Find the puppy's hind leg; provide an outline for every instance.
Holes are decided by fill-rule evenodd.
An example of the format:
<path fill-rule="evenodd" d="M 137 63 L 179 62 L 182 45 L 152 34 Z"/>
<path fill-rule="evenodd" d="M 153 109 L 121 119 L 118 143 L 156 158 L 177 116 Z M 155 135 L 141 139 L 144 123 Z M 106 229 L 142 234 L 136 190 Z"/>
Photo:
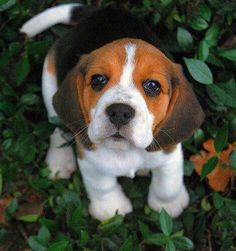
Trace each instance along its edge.
<path fill-rule="evenodd" d="M 70 146 L 61 146 L 67 142 L 63 136 L 63 132 L 58 128 L 56 128 L 50 137 L 50 145 L 46 157 L 46 162 L 48 165 L 51 172 L 50 178 L 69 178 L 71 174 L 76 168 L 76 162 L 72 147 Z M 53 48 L 48 54 L 44 62 L 42 77 L 42 93 L 44 101 L 48 114 L 49 119 L 53 117 L 58 116 L 53 106 L 52 99 L 58 88 L 55 65 L 54 60 Z"/>

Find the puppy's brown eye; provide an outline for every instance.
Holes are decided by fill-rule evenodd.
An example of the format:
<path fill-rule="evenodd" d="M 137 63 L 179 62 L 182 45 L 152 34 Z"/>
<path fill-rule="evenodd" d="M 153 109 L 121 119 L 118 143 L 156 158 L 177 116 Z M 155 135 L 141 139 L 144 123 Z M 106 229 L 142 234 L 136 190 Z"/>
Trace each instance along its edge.
<path fill-rule="evenodd" d="M 158 81 L 152 80 L 147 80 L 143 82 L 143 87 L 146 94 L 147 95 L 153 97 L 154 97 L 160 94 L 161 90 L 161 86 Z"/>
<path fill-rule="evenodd" d="M 108 79 L 105 75 L 95 74 L 97 75 L 93 75 L 92 78 L 91 83 L 92 87 L 95 91 L 99 91 L 103 89 L 103 87 L 107 84 L 108 80 Z"/>

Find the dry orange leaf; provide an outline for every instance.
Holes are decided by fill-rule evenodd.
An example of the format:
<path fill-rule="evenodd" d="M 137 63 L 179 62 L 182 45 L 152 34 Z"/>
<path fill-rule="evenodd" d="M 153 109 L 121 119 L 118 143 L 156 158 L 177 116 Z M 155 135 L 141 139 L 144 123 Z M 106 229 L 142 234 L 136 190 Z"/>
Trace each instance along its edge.
<path fill-rule="evenodd" d="M 28 203 L 22 203 L 17 211 L 14 215 L 14 216 L 16 219 L 20 219 L 22 216 L 31 215 L 39 215 L 39 216 L 43 215 L 43 201 L 40 201 L 39 199 L 39 201 L 31 203 L 27 202 Z"/>
<path fill-rule="evenodd" d="M 234 150 L 234 146 L 233 144 L 229 144 L 228 148 L 219 153 L 219 159 L 217 164 L 215 168 L 207 177 L 209 186 L 214 190 L 217 191 L 224 191 L 226 188 L 233 174 L 231 169 L 227 167 L 226 169 L 224 165 L 229 165 L 229 157 L 230 153 Z M 189 158 L 194 164 L 196 172 L 200 175 L 201 175 L 202 166 L 206 163 L 206 161 L 216 155 L 216 152 L 214 146 L 214 140 L 210 139 L 203 143 L 203 148 L 206 150 L 202 150 L 199 154 L 193 155 Z"/>
<path fill-rule="evenodd" d="M 10 203 L 13 199 L 12 197 L 10 197 L 6 198 L 0 199 L 0 224 L 3 223 L 5 223 L 6 219 L 5 218 L 5 211 L 7 207 L 8 207 Z"/>
<path fill-rule="evenodd" d="M 18 210 L 14 213 L 14 217 L 17 219 L 19 219 L 24 216 L 29 215 L 42 215 L 43 213 L 43 201 L 40 195 L 38 194 L 33 190 L 29 187 L 24 184 L 25 185 L 18 186 L 18 189 L 21 191 L 22 195 L 22 196 L 18 202 L 19 204 Z"/>

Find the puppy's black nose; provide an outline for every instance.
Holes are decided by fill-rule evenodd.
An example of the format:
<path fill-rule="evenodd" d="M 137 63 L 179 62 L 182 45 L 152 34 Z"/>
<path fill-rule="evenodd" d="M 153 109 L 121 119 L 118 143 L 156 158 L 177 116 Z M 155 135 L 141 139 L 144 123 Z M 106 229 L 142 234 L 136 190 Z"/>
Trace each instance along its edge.
<path fill-rule="evenodd" d="M 135 110 L 130 106 L 126 104 L 120 103 L 114 103 L 107 107 L 106 112 L 109 118 L 110 122 L 116 126 L 118 128 L 119 128 L 124 125 L 128 124 L 129 121 L 133 118 L 135 114 Z"/>

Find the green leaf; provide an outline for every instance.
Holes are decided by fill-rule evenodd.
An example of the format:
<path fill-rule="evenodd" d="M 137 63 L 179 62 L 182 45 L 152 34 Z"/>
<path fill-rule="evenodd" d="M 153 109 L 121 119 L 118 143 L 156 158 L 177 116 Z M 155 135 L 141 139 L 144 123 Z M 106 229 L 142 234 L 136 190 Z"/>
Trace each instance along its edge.
<path fill-rule="evenodd" d="M 204 211 L 210 211 L 212 207 L 211 206 L 211 205 L 208 200 L 204 197 L 205 198 L 202 198 L 201 202 L 201 206 Z"/>
<path fill-rule="evenodd" d="M 236 150 L 235 150 L 230 154 L 229 158 L 229 162 L 230 166 L 234 169 L 236 169 Z"/>
<path fill-rule="evenodd" d="M 90 238 L 88 232 L 84 230 L 81 230 L 80 233 L 80 245 L 83 246 L 87 245 L 88 242 Z"/>
<path fill-rule="evenodd" d="M 216 156 L 211 158 L 203 165 L 201 173 L 201 181 L 204 178 L 213 171 L 216 166 L 218 161 L 218 156 L 217 158 Z"/>
<path fill-rule="evenodd" d="M 19 86 L 25 79 L 30 71 L 30 66 L 27 54 L 24 54 L 16 65 L 15 70 L 16 81 Z"/>
<path fill-rule="evenodd" d="M 3 11 L 8 9 L 16 3 L 16 0 L 0 0 L 0 11 Z"/>
<path fill-rule="evenodd" d="M 147 9 L 149 9 L 151 6 L 151 1 L 149 0 L 143 0 L 143 6 Z"/>
<path fill-rule="evenodd" d="M 234 219 L 235 219 L 236 215 L 236 205 L 235 200 L 233 200 L 229 201 L 231 200 L 227 201 L 227 204 L 226 204 L 228 208 L 229 216 L 230 217 Z M 233 227 L 235 227 L 234 225 Z"/>
<path fill-rule="evenodd" d="M 165 7 L 173 2 L 171 1 L 173 0 L 162 0 L 160 1 L 162 6 Z"/>
<path fill-rule="evenodd" d="M 28 215 L 24 215 L 17 219 L 19 220 L 27 222 L 36 222 L 38 220 L 39 216 L 40 215 L 34 214 L 30 214 Z"/>
<path fill-rule="evenodd" d="M 190 21 L 190 24 L 192 28 L 198 31 L 206 29 L 208 26 L 207 20 L 206 22 L 202 17 L 198 16 L 194 16 Z"/>
<path fill-rule="evenodd" d="M 37 190 L 43 190 L 47 188 L 51 185 L 52 181 L 47 179 L 40 178 L 36 178 L 34 179 L 29 179 L 29 182 L 32 187 Z"/>
<path fill-rule="evenodd" d="M 175 237 L 173 240 L 174 243 L 176 248 L 182 250 L 193 250 L 194 246 L 193 242 L 188 238 L 183 236 L 177 236 L 179 237 Z"/>
<path fill-rule="evenodd" d="M 52 244 L 48 247 L 47 251 L 65 251 L 69 244 L 69 241 L 65 240 L 61 241 L 59 241 Z"/>
<path fill-rule="evenodd" d="M 3 228 L 1 228 L 0 231 L 0 244 L 3 244 L 6 240 L 8 237 L 8 233 L 9 235 L 8 231 Z"/>
<path fill-rule="evenodd" d="M 16 211 L 18 207 L 18 203 L 16 199 L 13 199 L 7 207 L 5 212 L 9 215 L 11 215 Z"/>
<path fill-rule="evenodd" d="M 0 6 L 3 5 L 4 5 L 10 0 L 0 0 Z"/>
<path fill-rule="evenodd" d="M 183 222 L 184 226 L 187 230 L 188 231 L 192 230 L 192 229 L 194 225 L 194 214 L 189 212 L 186 212 L 183 216 Z"/>
<path fill-rule="evenodd" d="M 111 233 L 115 231 L 118 227 L 122 225 L 124 219 L 123 216 L 119 215 L 117 215 L 109 219 L 102 222 L 98 227 L 102 232 L 107 232 L 105 233 L 109 232 Z"/>
<path fill-rule="evenodd" d="M 42 54 L 46 53 L 49 49 L 52 42 L 53 41 L 47 40 L 44 39 L 43 41 L 32 41 L 28 44 L 27 45 L 27 53 L 30 55 L 35 55 Z"/>
<path fill-rule="evenodd" d="M 227 59 L 231 61 L 236 62 L 236 49 L 231 49 L 227 50 L 224 50 L 218 53 L 219 56 Z"/>
<path fill-rule="evenodd" d="M 219 33 L 220 33 L 220 27 L 215 24 L 213 24 L 207 31 L 204 37 L 204 40 L 209 46 L 210 47 L 217 45 Z"/>
<path fill-rule="evenodd" d="M 38 101 L 40 100 L 38 96 L 34 94 L 30 93 L 26 93 L 28 94 L 23 95 L 20 100 L 21 103 L 23 104 L 30 105 L 34 105 L 40 102 Z"/>
<path fill-rule="evenodd" d="M 186 16 L 185 15 L 181 15 L 180 13 L 175 10 L 174 10 L 172 15 L 173 19 L 179 23 L 184 24 L 182 23 L 186 23 Z M 167 0 L 171 2 L 173 1 L 171 0 Z"/>
<path fill-rule="evenodd" d="M 49 176 L 51 172 L 47 167 L 45 168 L 41 168 L 39 173 L 41 177 L 42 176 L 44 178 Z"/>
<path fill-rule="evenodd" d="M 10 113 L 10 114 L 14 112 L 15 108 L 15 107 L 12 103 L 4 101 L 1 102 L 0 100 L 0 111 L 4 112 L 5 114 Z"/>
<path fill-rule="evenodd" d="M 203 62 L 199 60 L 190 58 L 184 58 L 184 60 L 189 72 L 194 79 L 200 83 L 204 84 L 208 84 L 208 85 L 213 83 L 213 77 L 211 71 L 207 65 Z"/>
<path fill-rule="evenodd" d="M 213 95 L 218 99 L 225 105 L 229 106 L 230 107 L 236 108 L 236 102 L 234 90 L 236 91 L 236 88 L 230 92 L 225 87 L 225 85 L 218 85 L 214 84 L 214 85 L 207 86 L 207 90 L 208 94 Z"/>
<path fill-rule="evenodd" d="M 9 62 L 11 58 L 10 55 L 9 51 L 5 51 L 7 52 L 2 53 L 0 59 L 0 71 L 6 67 L 6 66 Z"/>
<path fill-rule="evenodd" d="M 40 217 L 39 222 L 42 226 L 47 226 L 45 227 L 51 231 L 56 231 L 57 227 L 57 225 L 55 221 L 53 220 L 42 217 Z"/>
<path fill-rule="evenodd" d="M 176 249 L 174 244 L 172 240 L 170 239 L 169 238 L 165 248 L 165 251 L 175 251 Z"/>
<path fill-rule="evenodd" d="M 46 247 L 45 247 L 39 242 L 35 236 L 30 236 L 28 240 L 28 243 L 30 247 L 31 247 L 33 251 L 43 251 L 47 250 Z"/>
<path fill-rule="evenodd" d="M 81 219 L 83 212 L 82 208 L 81 207 L 77 207 L 79 208 L 76 208 L 72 215 L 72 218 L 70 223 L 73 225 L 75 225 L 79 223 Z"/>
<path fill-rule="evenodd" d="M 226 68 L 225 67 L 222 61 L 223 60 L 221 60 L 214 55 L 213 53 L 209 52 L 209 55 L 206 61 L 209 63 L 222 69 Z"/>
<path fill-rule="evenodd" d="M 225 106 L 221 100 L 221 96 L 220 98 L 216 93 L 215 94 L 214 87 L 212 88 L 210 87 L 214 85 L 209 85 L 209 87 L 208 85 L 206 89 L 208 96 L 211 98 L 208 101 L 208 105 L 211 106 L 212 104 L 212 109 L 214 110 L 216 109 L 217 111 L 218 107 L 222 108 L 220 107 L 225 107 Z"/>
<path fill-rule="evenodd" d="M 190 50 L 192 47 L 193 43 L 193 39 L 191 33 L 187 30 L 183 28 L 179 27 L 178 26 L 177 33 L 177 39 L 178 43 L 183 50 Z"/>
<path fill-rule="evenodd" d="M 42 226 L 39 231 L 37 237 L 37 238 L 40 242 L 41 243 L 44 245 L 47 245 L 49 241 L 51 236 L 49 231 L 46 226 Z"/>
<path fill-rule="evenodd" d="M 119 251 L 133 251 L 133 239 L 131 235 L 122 245 L 119 249 Z"/>
<path fill-rule="evenodd" d="M 200 4 L 199 7 L 199 12 L 198 10 L 199 15 L 207 21 L 209 22 L 211 18 L 211 11 L 210 7 L 206 4 Z"/>
<path fill-rule="evenodd" d="M 182 143 L 185 149 L 186 149 L 192 152 L 192 153 L 199 154 L 199 150 L 194 146 L 193 145 L 191 139 L 188 139 L 183 142 Z"/>
<path fill-rule="evenodd" d="M 213 203 L 215 208 L 217 209 L 221 208 L 224 204 L 222 196 L 218 193 L 216 192 L 214 192 L 213 195 Z"/>
<path fill-rule="evenodd" d="M 225 123 L 225 125 L 217 131 L 216 138 L 214 144 L 214 145 L 216 152 L 221 152 L 223 150 L 227 143 L 228 139 L 228 123 Z"/>
<path fill-rule="evenodd" d="M 160 13 L 156 12 L 153 16 L 153 22 L 156 26 L 158 24 L 161 18 L 161 17 Z"/>
<path fill-rule="evenodd" d="M 208 58 L 209 52 L 209 47 L 207 43 L 203 40 L 203 42 L 202 40 L 199 44 L 198 51 L 198 59 L 202 61 L 204 61 Z"/>
<path fill-rule="evenodd" d="M 194 163 L 193 165 L 192 161 L 185 160 L 184 163 L 184 175 L 187 176 L 191 176 L 193 172 L 194 168 Z"/>
<path fill-rule="evenodd" d="M 168 236 L 172 233 L 172 228 L 173 226 L 172 219 L 164 209 L 162 209 L 160 213 L 160 223 L 161 229 L 164 234 Z"/>
<path fill-rule="evenodd" d="M 53 132 L 55 128 L 53 125 L 48 122 L 44 121 L 40 122 L 38 122 L 33 132 L 36 136 L 41 138 L 42 139 L 47 139 Z"/>
<path fill-rule="evenodd" d="M 9 44 L 9 49 L 8 47 L 11 56 L 13 56 L 17 54 L 21 51 L 23 43 L 19 42 L 13 42 Z"/>
<path fill-rule="evenodd" d="M 199 146 L 202 145 L 202 144 L 205 140 L 205 135 L 203 130 L 201 129 L 197 129 L 197 130 L 194 134 L 194 141 L 195 145 Z"/>
<path fill-rule="evenodd" d="M 145 242 L 148 243 L 159 246 L 164 246 L 168 241 L 168 237 L 164 234 L 159 234 L 155 233 L 157 234 L 150 234 L 146 239 L 145 237 Z"/>
<path fill-rule="evenodd" d="M 171 235 L 171 238 L 174 238 L 179 236 L 183 236 L 184 230 L 180 230 Z"/>
<path fill-rule="evenodd" d="M 146 238 L 148 238 L 151 234 L 151 232 L 148 226 L 149 225 L 147 225 L 144 223 L 140 221 L 138 222 L 139 224 L 139 228 L 141 232 L 143 237 Z"/>
<path fill-rule="evenodd" d="M 81 207 L 81 202 L 79 197 L 77 193 L 73 191 L 67 190 L 65 190 L 62 197 L 63 197 L 63 201 L 64 201 L 66 206 L 72 205 L 76 207 L 80 207 L 79 208 Z"/>
<path fill-rule="evenodd" d="M 31 162 L 35 159 L 36 153 L 36 149 L 32 147 L 31 146 L 28 150 L 28 151 L 23 158 L 23 162 L 26 164 Z"/>

